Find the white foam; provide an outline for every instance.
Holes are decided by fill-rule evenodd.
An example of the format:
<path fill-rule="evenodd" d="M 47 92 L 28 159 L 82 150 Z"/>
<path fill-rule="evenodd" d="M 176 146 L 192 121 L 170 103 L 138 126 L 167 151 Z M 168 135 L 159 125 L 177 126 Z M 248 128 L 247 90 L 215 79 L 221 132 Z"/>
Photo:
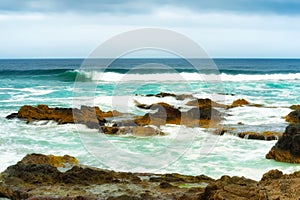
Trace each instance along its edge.
<path fill-rule="evenodd" d="M 164 73 L 142 74 L 124 74 L 112 72 L 106 72 L 92 71 L 88 72 L 84 71 L 79 71 L 79 73 L 83 74 L 89 79 L 94 81 L 115 82 L 119 82 L 142 81 L 201 81 L 205 82 L 216 81 L 230 81 L 234 82 L 245 81 L 250 81 L 273 80 L 296 80 L 300 79 L 300 73 L 290 74 L 277 74 L 255 75 L 247 75 L 243 74 L 231 75 L 223 73 L 219 74 L 212 74 L 190 73 L 185 72 L 177 73 Z"/>

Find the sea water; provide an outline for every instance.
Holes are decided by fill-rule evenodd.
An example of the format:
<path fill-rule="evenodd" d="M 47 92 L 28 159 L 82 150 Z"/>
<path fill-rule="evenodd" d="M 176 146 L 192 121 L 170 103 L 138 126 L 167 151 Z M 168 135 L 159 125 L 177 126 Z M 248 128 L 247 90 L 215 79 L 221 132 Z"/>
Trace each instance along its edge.
<path fill-rule="evenodd" d="M 88 70 L 82 68 L 82 59 L 9 59 L 0 61 L 0 171 L 13 164 L 29 153 L 37 153 L 61 155 L 67 154 L 77 157 L 81 164 L 121 171 L 167 173 L 175 172 L 184 174 L 195 175 L 205 174 L 214 178 L 218 178 L 223 175 L 237 175 L 259 180 L 264 173 L 271 169 L 279 169 L 287 173 L 300 170 L 300 165 L 283 163 L 265 159 L 266 154 L 277 141 L 245 140 L 236 136 L 237 132 L 248 131 L 274 131 L 283 132 L 287 124 L 283 117 L 290 112 L 289 106 L 300 103 L 300 60 L 294 59 L 214 59 L 218 71 L 206 68 L 196 69 L 183 59 L 120 59 L 115 61 L 108 67 L 99 69 L 95 67 Z M 225 112 L 222 125 L 233 130 L 222 136 L 212 135 L 213 129 L 196 128 L 189 128 L 182 126 L 166 125 L 161 127 L 166 136 L 136 137 L 131 135 L 119 136 L 104 136 L 96 130 L 86 128 L 84 125 L 76 125 L 72 124 L 58 125 L 54 122 L 42 121 L 27 124 L 19 119 L 9 120 L 4 118 L 11 113 L 16 112 L 23 105 L 31 105 L 44 104 L 54 107 L 74 107 L 82 105 L 99 106 L 103 111 L 115 110 L 136 115 L 143 115 L 146 111 L 135 107 L 136 102 L 147 104 L 157 103 L 162 101 L 183 109 L 190 109 L 185 104 L 191 99 L 177 100 L 172 97 L 159 98 L 144 96 L 148 94 L 155 94 L 160 92 L 168 92 L 178 94 L 190 94 L 199 98 L 210 98 L 220 103 L 231 104 L 233 100 L 243 98 L 252 103 L 264 105 L 260 107 L 239 107 L 220 111 Z"/>

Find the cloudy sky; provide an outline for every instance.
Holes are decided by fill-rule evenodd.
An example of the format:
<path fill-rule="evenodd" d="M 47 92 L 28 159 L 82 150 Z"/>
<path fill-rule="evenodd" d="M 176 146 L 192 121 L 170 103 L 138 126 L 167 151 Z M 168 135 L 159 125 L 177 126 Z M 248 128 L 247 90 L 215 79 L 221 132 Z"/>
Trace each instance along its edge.
<path fill-rule="evenodd" d="M 300 0 L 193 0 L 189 1 L 175 0 L 153 0 L 149 1 L 137 0 L 86 0 L 79 0 L 75 1 L 67 0 L 28 0 L 24 1 L 14 0 L 0 0 L 0 58 L 6 58 L 57 57 L 85 57 L 100 44 L 113 36 L 132 29 L 151 27 L 169 29 L 184 34 L 202 46 L 211 57 L 279 57 L 300 58 Z"/>

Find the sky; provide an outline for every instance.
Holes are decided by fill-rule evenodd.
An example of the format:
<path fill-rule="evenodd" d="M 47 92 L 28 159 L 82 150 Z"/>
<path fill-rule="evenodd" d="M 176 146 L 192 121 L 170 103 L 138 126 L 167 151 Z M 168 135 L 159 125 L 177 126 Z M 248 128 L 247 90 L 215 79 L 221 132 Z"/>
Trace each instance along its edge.
<path fill-rule="evenodd" d="M 141 28 L 162 28 L 178 32 L 197 42 L 207 53 L 210 57 L 227 58 L 255 58 L 259 57 L 276 58 L 300 58 L 300 0 L 193 0 L 189 1 L 175 0 L 153 0 L 149 1 L 139 0 L 79 0 L 75 1 L 67 0 L 28 0 L 24 1 L 14 0 L 0 0 L 0 58 L 74 58 L 78 57 L 85 58 L 98 46 L 115 35 Z M 140 56 L 149 56 L 141 54 Z"/>

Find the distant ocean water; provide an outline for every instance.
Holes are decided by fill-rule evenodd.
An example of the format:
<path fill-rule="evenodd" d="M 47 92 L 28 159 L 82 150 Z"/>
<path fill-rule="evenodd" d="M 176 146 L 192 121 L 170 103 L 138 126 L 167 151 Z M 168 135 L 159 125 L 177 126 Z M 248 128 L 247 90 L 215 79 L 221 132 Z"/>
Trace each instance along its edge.
<path fill-rule="evenodd" d="M 88 69 L 80 69 L 83 59 L 6 59 L 0 61 L 0 152 L 0 170 L 3 171 L 8 166 L 18 161 L 27 153 L 66 154 L 78 157 L 81 163 L 94 166 L 122 170 L 129 168 L 133 171 L 146 171 L 151 170 L 130 163 L 139 163 L 135 160 L 129 160 L 127 168 L 115 161 L 113 166 L 107 165 L 116 156 L 114 151 L 109 152 L 99 160 L 89 153 L 80 139 L 79 132 L 92 138 L 96 137 L 97 131 L 88 129 L 83 126 L 67 125 L 58 125 L 53 122 L 38 122 L 30 125 L 18 120 L 6 121 L 5 116 L 16 111 L 23 105 L 29 105 L 46 104 L 50 106 L 73 107 L 75 81 L 88 88 L 92 84 L 96 85 L 93 103 L 105 111 L 113 109 L 138 115 L 146 112 L 135 107 L 134 101 L 149 104 L 163 101 L 182 108 L 185 102 L 169 97 L 162 99 L 155 97 L 146 97 L 141 95 L 169 92 L 179 94 L 190 94 L 200 98 L 210 98 L 221 103 L 230 104 L 234 99 L 243 98 L 251 102 L 271 106 L 262 108 L 250 107 L 235 108 L 228 111 L 223 124 L 226 126 L 235 128 L 235 132 L 242 131 L 284 131 L 287 124 L 282 117 L 286 115 L 291 111 L 288 107 L 294 104 L 300 104 L 300 59 L 214 59 L 215 64 L 218 68 L 217 72 L 205 66 L 205 62 L 200 70 L 195 68 L 184 59 L 119 59 L 115 61 L 107 68 L 103 66 L 98 67 L 92 66 Z M 276 141 L 258 141 L 241 139 L 230 134 L 216 138 L 217 142 L 212 150 L 205 157 L 199 152 L 208 133 L 206 129 L 198 128 L 179 129 L 183 134 L 198 133 L 189 150 L 177 160 L 157 172 L 175 172 L 194 175 L 203 174 L 213 177 L 219 177 L 224 174 L 244 176 L 255 179 L 259 179 L 263 173 L 270 169 L 277 168 L 287 172 L 300 170 L 300 166 L 265 159 L 265 155 Z M 173 126 L 162 127 L 168 136 L 136 139 L 132 137 L 122 136 L 112 136 L 106 137 L 113 145 L 130 152 L 146 153 L 157 150 L 175 138 L 174 132 L 180 128 Z M 237 125 L 239 121 L 246 125 Z M 82 105 L 90 102 L 81 101 Z"/>

